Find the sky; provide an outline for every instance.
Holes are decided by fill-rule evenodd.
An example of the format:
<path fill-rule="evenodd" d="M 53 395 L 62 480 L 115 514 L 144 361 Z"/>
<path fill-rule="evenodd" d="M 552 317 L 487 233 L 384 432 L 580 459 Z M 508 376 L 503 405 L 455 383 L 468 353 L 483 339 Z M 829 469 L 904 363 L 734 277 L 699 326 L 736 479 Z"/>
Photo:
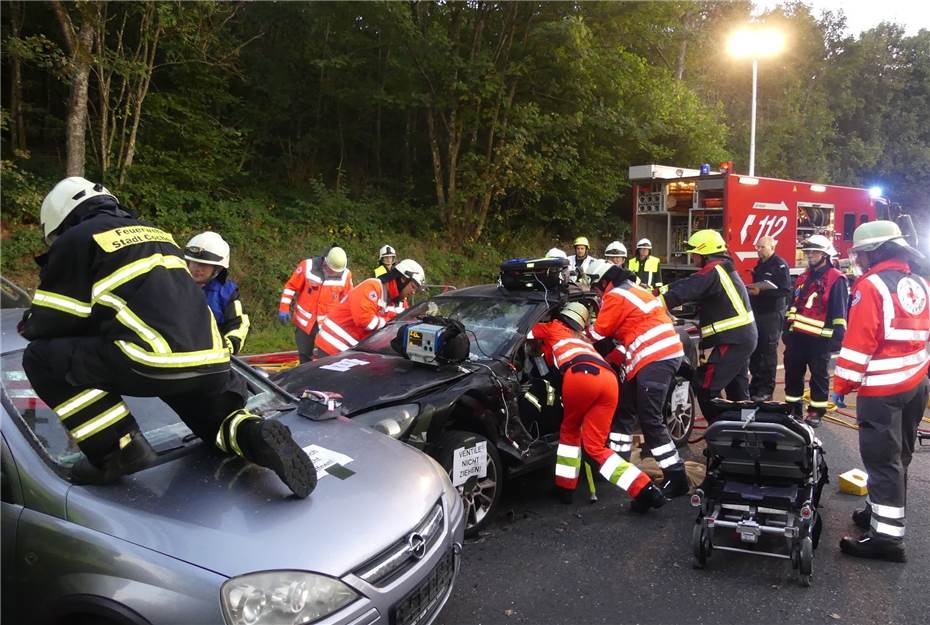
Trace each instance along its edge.
<path fill-rule="evenodd" d="M 895 22 L 905 27 L 907 35 L 914 35 L 922 28 L 930 30 L 930 1 L 926 0 L 802 0 L 805 4 L 813 6 L 815 15 L 824 9 L 838 12 L 841 8 L 847 19 L 847 27 L 851 34 L 856 35 L 877 25 L 883 21 Z M 783 4 L 785 0 L 752 0 L 758 14 L 779 4 Z"/>

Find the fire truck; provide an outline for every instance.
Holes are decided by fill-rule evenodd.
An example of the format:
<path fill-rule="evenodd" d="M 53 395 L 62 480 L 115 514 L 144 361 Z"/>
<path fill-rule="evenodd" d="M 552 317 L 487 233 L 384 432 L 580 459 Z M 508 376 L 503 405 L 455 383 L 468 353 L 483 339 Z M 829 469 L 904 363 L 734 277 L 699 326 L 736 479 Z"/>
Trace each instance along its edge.
<path fill-rule="evenodd" d="M 652 254 L 662 259 L 662 282 L 668 283 L 696 270 L 685 250 L 688 237 L 697 230 L 714 229 L 721 232 L 738 270 L 748 283 L 758 257 L 755 245 L 761 237 L 768 235 L 777 240 L 776 253 L 787 261 L 793 274 L 802 273 L 807 261 L 798 246 L 811 235 L 822 234 L 831 239 L 841 258 L 847 258 L 855 228 L 862 223 L 877 219 L 897 220 L 905 233 L 914 232 L 909 217 L 901 214 L 900 208 L 866 189 L 734 174 L 729 164 L 722 164 L 720 171 L 710 171 L 706 165 L 701 170 L 659 165 L 631 166 L 629 172 L 632 188 L 632 241 L 647 237 L 653 243 Z"/>

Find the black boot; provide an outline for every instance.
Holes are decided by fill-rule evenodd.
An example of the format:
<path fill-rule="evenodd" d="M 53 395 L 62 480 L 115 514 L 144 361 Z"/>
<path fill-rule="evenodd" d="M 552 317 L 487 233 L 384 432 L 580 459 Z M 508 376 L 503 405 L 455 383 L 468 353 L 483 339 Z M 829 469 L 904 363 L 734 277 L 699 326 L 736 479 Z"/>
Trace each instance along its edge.
<path fill-rule="evenodd" d="M 571 489 L 558 486 L 554 486 L 552 493 L 555 498 L 561 503 L 565 505 L 570 505 L 573 503 L 574 489 Z"/>
<path fill-rule="evenodd" d="M 864 510 L 857 510 L 852 513 L 852 519 L 855 525 L 861 530 L 866 531 L 870 528 L 871 516 L 871 507 L 867 504 Z"/>
<path fill-rule="evenodd" d="M 690 484 L 685 470 L 683 464 L 676 467 L 672 467 L 665 471 L 665 479 L 661 489 L 663 494 L 666 499 L 670 499 L 688 494 L 690 490 Z"/>
<path fill-rule="evenodd" d="M 906 562 L 906 555 L 903 542 L 863 535 L 859 538 L 843 537 L 840 542 L 840 548 L 843 553 L 856 557 L 875 559 L 881 559 L 894 562 Z"/>
<path fill-rule="evenodd" d="M 808 410 L 805 421 L 810 427 L 814 428 L 818 428 L 822 423 L 823 413 L 817 410 Z"/>
<path fill-rule="evenodd" d="M 78 461 L 71 469 L 71 482 L 77 485 L 99 485 L 113 483 L 123 476 L 137 472 L 146 468 L 157 460 L 157 454 L 141 432 L 137 431 L 125 435 L 120 440 L 120 449 L 107 455 L 100 463 L 93 462 L 85 456 Z"/>
<path fill-rule="evenodd" d="M 255 418 L 246 420 L 240 425 L 237 437 L 246 459 L 256 464 L 273 470 L 295 495 L 300 498 L 307 498 L 317 485 L 317 473 L 309 457 L 293 439 L 289 428 L 278 421 L 270 419 Z"/>
<path fill-rule="evenodd" d="M 652 508 L 659 508 L 665 505 L 666 501 L 661 490 L 651 482 L 649 485 L 642 489 L 638 495 L 631 501 L 630 506 L 631 511 L 641 514 L 648 512 Z"/>

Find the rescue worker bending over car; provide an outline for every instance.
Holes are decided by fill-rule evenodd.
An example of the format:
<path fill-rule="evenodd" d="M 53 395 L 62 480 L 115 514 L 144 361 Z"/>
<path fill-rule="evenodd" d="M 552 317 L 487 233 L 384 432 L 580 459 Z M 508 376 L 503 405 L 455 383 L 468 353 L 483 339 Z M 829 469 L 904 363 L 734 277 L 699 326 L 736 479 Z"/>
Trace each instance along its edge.
<path fill-rule="evenodd" d="M 317 357 L 332 355 L 354 348 L 357 343 L 382 328 L 403 310 L 403 300 L 425 285 L 424 269 L 415 261 L 405 258 L 379 278 L 370 278 L 357 285 L 340 303 L 330 310 L 328 316 L 321 322 L 315 345 Z"/>
<path fill-rule="evenodd" d="M 802 243 L 801 248 L 807 254 L 809 267 L 797 280 L 787 314 L 784 336 L 785 401 L 792 405 L 793 415 L 802 419 L 805 372 L 810 369 L 810 401 L 807 413 L 804 417 L 810 426 L 819 427 L 828 406 L 830 354 L 840 350 L 846 326 L 848 291 L 845 276 L 831 264 L 831 257 L 836 253 L 830 240 L 822 235 L 814 235 Z"/>
<path fill-rule="evenodd" d="M 560 432 L 555 473 L 556 491 L 564 502 L 569 503 L 578 482 L 582 461 L 582 450 L 597 466 L 601 475 L 611 483 L 627 491 L 634 500 L 632 506 L 642 512 L 665 505 L 665 498 L 647 475 L 607 447 L 606 443 L 618 399 L 617 377 L 608 364 L 583 337 L 588 321 L 588 308 L 579 302 L 571 302 L 563 307 L 552 321 L 535 324 L 527 338 L 538 340 L 545 361 L 562 375 L 562 400 L 564 409 Z"/>
<path fill-rule="evenodd" d="M 854 282 L 849 313 L 849 328 L 845 335 L 834 373 L 834 391 L 842 396 L 858 389 L 856 412 L 859 426 L 859 448 L 868 480 L 868 497 L 865 509 L 853 513 L 853 522 L 866 533 L 859 537 L 843 537 L 840 544 L 841 550 L 848 555 L 904 562 L 905 511 L 908 469 L 916 443 L 917 429 L 929 400 L 927 373 L 930 360 L 926 347 L 930 332 L 930 289 L 924 279 L 912 271 L 924 263 L 922 255 L 908 245 L 897 225 L 889 221 L 876 221 L 860 225 L 854 232 L 851 257 L 864 274 Z"/>
<path fill-rule="evenodd" d="M 241 352 L 250 327 L 249 316 L 244 313 L 237 284 L 228 278 L 228 271 L 230 259 L 230 247 L 221 235 L 210 231 L 206 231 L 195 236 L 187 242 L 184 253 L 190 273 L 195 282 L 201 287 L 207 303 L 215 318 L 225 343 L 231 354 L 237 354 Z"/>
<path fill-rule="evenodd" d="M 608 360 L 619 368 L 621 382 L 619 402 L 609 437 L 610 448 L 628 461 L 631 457 L 634 425 L 638 417 L 646 444 L 652 456 L 663 470 L 664 478 L 662 489 L 665 496 L 671 498 L 686 494 L 690 488 L 683 462 L 669 433 L 663 417 L 663 410 L 669 387 L 677 372 L 684 354 L 682 343 L 670 317 L 652 292 L 635 284 L 635 274 L 619 266 L 600 259 L 589 266 L 588 273 L 592 289 L 602 295 L 602 304 L 592 332 L 595 339 L 599 339 L 598 351 L 605 356 L 610 349 Z"/>
<path fill-rule="evenodd" d="M 351 271 L 347 269 L 347 255 L 342 248 L 334 246 L 324 256 L 309 258 L 300 263 L 284 286 L 279 305 L 279 322 L 284 323 L 292 319 L 295 326 L 295 338 L 301 364 L 312 360 L 316 336 L 321 323 L 326 317 L 330 309 L 338 304 L 353 288 Z"/>
<path fill-rule="evenodd" d="M 712 349 L 708 359 L 696 370 L 695 392 L 703 414 L 708 423 L 713 423 L 720 411 L 711 403 L 725 389 L 729 400 L 748 400 L 748 361 L 756 346 L 757 333 L 745 286 L 727 253 L 725 241 L 719 232 L 707 229 L 694 232 L 688 241 L 688 252 L 696 257 L 696 263 L 700 268 L 697 272 L 670 285 L 660 299 L 669 311 L 687 302 L 696 302 L 700 325 L 701 349 Z"/>
<path fill-rule="evenodd" d="M 80 177 L 68 177 L 57 184 L 42 202 L 40 219 L 49 251 L 38 259 L 41 279 L 31 306 L 20 325 L 20 333 L 31 341 L 23 356 L 23 367 L 37 395 L 55 411 L 85 456 L 72 467 L 73 483 L 102 484 L 146 468 L 157 458 L 121 396 L 159 397 L 168 404 L 197 436 L 219 448 L 273 470 L 297 497 L 307 497 L 316 485 L 315 467 L 284 424 L 245 411 L 246 383 L 230 369 L 230 354 L 199 286 L 191 279 L 186 262 L 171 235 L 134 218 L 105 187 Z"/>

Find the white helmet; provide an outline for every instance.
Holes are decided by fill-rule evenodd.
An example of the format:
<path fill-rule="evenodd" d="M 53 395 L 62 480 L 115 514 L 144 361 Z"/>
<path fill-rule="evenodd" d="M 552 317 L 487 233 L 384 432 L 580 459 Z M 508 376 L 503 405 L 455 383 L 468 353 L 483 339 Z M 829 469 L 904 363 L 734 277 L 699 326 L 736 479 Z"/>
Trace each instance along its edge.
<path fill-rule="evenodd" d="M 207 231 L 196 235 L 188 241 L 184 251 L 184 259 L 204 264 L 213 265 L 228 269 L 230 257 L 230 246 L 217 232 Z"/>
<path fill-rule="evenodd" d="M 638 241 L 636 245 L 637 249 L 641 248 L 652 249 L 652 245 L 651 241 L 647 238 L 643 238 Z"/>
<path fill-rule="evenodd" d="M 50 240 L 49 235 L 55 231 L 75 208 L 90 198 L 106 195 L 115 198 L 102 184 L 91 182 L 82 177 L 74 176 L 62 180 L 47 194 L 42 203 L 40 213 L 40 221 L 46 241 Z"/>
<path fill-rule="evenodd" d="M 421 265 L 415 261 L 410 259 L 403 259 L 393 268 L 406 277 L 411 279 L 416 283 L 418 287 L 423 287 L 425 284 L 425 273 Z"/>
<path fill-rule="evenodd" d="M 588 276 L 591 285 L 596 285 L 604 277 L 608 270 L 616 266 L 612 263 L 604 259 L 592 259 L 585 270 L 585 274 Z"/>
<path fill-rule="evenodd" d="M 817 251 L 825 253 L 827 256 L 832 257 L 837 255 L 837 252 L 833 246 L 832 242 L 825 235 L 814 234 L 806 240 L 802 242 L 801 249 L 803 251 Z"/>
<path fill-rule="evenodd" d="M 341 247 L 335 246 L 330 249 L 325 257 L 324 262 L 331 270 L 339 272 L 343 271 L 347 266 L 347 254 Z"/>
<path fill-rule="evenodd" d="M 617 241 L 612 241 L 607 247 L 604 253 L 605 257 L 625 257 L 628 255 L 626 247 L 621 242 Z"/>
<path fill-rule="evenodd" d="M 546 258 L 567 258 L 566 254 L 563 250 L 554 247 L 549 250 L 546 254 Z"/>
<path fill-rule="evenodd" d="M 391 245 L 385 245 L 380 248 L 379 255 L 379 260 L 383 259 L 386 256 L 396 256 L 396 251 Z"/>

